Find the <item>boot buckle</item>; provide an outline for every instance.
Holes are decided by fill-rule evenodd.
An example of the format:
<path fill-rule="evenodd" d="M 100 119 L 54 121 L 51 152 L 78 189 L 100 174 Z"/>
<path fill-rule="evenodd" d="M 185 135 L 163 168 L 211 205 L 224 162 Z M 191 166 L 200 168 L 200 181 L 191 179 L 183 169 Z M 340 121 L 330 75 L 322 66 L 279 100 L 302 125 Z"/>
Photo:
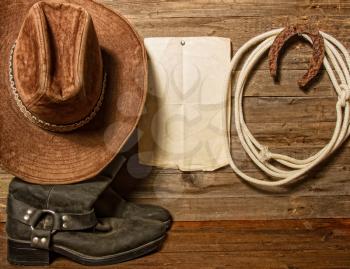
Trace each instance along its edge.
<path fill-rule="evenodd" d="M 57 219 L 58 221 L 57 214 L 55 211 L 47 209 L 43 209 L 39 211 L 37 215 L 36 213 L 35 219 L 32 222 L 30 226 L 30 227 L 32 231 L 36 229 L 35 227 L 38 223 L 43 215 L 46 214 L 52 215 L 53 219 L 52 228 L 50 231 L 51 234 L 54 234 L 57 230 L 53 228 L 56 226 Z"/>

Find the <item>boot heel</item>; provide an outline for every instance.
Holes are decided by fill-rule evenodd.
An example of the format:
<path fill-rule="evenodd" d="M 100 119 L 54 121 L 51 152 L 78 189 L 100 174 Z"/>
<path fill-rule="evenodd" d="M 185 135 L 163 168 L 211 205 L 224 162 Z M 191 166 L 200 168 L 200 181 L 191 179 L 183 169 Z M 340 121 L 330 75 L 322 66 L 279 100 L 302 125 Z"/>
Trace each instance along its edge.
<path fill-rule="evenodd" d="M 18 265 L 41 266 L 50 264 L 50 251 L 41 249 L 36 249 L 31 247 L 30 243 L 20 243 L 10 240 L 8 240 L 8 253 L 7 258 L 9 263 Z"/>

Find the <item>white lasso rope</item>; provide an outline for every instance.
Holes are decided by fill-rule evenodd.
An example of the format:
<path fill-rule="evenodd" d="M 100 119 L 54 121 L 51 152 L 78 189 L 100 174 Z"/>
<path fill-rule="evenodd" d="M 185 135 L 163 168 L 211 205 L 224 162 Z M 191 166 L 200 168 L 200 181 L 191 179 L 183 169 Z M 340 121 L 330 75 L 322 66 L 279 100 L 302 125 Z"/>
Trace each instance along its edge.
<path fill-rule="evenodd" d="M 254 137 L 245 123 L 242 103 L 245 84 L 248 76 L 252 69 L 259 59 L 271 46 L 275 38 L 284 28 L 280 28 L 262 34 L 253 38 L 244 44 L 237 52 L 234 56 L 230 64 L 230 71 L 226 79 L 227 85 L 230 85 L 232 72 L 235 72 L 238 64 L 243 56 L 252 46 L 257 45 L 244 63 L 242 69 L 237 78 L 233 83 L 233 87 L 235 95 L 234 102 L 234 117 L 237 133 L 240 141 L 245 151 L 256 165 L 269 176 L 277 180 L 271 181 L 253 178 L 244 173 L 237 167 L 232 158 L 229 139 L 227 152 L 230 166 L 243 179 L 251 183 L 263 186 L 280 186 L 288 184 L 302 177 L 313 168 L 332 154 L 336 149 L 340 147 L 350 134 L 349 125 L 350 72 L 350 57 L 348 51 L 341 43 L 331 36 L 325 33 L 320 32 L 324 39 L 325 45 L 325 55 L 323 63 L 338 96 L 338 100 L 336 104 L 336 113 L 337 117 L 336 124 L 333 134 L 329 142 L 324 148 L 314 155 L 306 159 L 298 159 L 290 157 L 286 155 L 270 152 L 267 147 L 260 144 Z M 272 160 L 276 161 L 284 166 L 287 169 L 282 169 L 270 164 Z M 311 43 L 311 39 L 306 35 L 302 36 Z"/>

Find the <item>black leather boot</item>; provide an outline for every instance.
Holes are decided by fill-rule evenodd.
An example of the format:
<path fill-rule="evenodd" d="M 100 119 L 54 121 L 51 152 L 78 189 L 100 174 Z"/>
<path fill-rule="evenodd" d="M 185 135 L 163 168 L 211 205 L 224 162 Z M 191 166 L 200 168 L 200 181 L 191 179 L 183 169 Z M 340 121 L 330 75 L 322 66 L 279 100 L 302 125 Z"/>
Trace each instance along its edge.
<path fill-rule="evenodd" d="M 161 207 L 156 205 L 144 204 L 137 204 L 127 201 L 120 196 L 113 188 L 113 182 L 101 195 L 96 202 L 94 206 L 97 217 L 112 217 L 132 219 L 147 219 L 156 220 L 162 222 L 169 229 L 171 225 L 172 221 L 172 217 L 169 211 Z M 123 164 L 125 164 L 127 159 L 121 155 L 118 157 L 118 161 L 114 161 L 114 164 L 110 164 L 114 169 L 110 169 L 113 177 L 113 181 L 118 181 L 118 173 Z"/>
<path fill-rule="evenodd" d="M 108 186 L 113 179 L 107 168 L 102 174 L 91 180 L 76 184 L 64 185 L 37 185 L 28 183 L 16 178 L 12 180 L 9 190 L 7 213 L 8 259 L 9 263 L 24 265 L 45 265 L 49 264 L 54 253 L 65 256 L 79 263 L 87 265 L 100 265 L 117 263 L 136 258 L 151 252 L 159 248 L 165 237 L 166 229 L 165 225 L 157 221 L 141 219 L 133 219 L 111 218 L 98 219 L 95 214 L 94 207 L 97 198 Z"/>

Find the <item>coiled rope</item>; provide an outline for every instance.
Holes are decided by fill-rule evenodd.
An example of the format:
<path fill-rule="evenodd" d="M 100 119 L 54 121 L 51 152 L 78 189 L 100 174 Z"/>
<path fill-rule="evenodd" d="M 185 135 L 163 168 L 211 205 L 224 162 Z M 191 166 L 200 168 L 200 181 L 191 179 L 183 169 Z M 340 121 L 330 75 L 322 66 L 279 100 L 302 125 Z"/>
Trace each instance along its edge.
<path fill-rule="evenodd" d="M 303 177 L 312 169 L 330 156 L 333 152 L 339 148 L 348 137 L 350 133 L 349 126 L 350 73 L 350 57 L 346 48 L 337 40 L 333 37 L 323 32 L 320 32 L 324 39 L 325 45 L 325 55 L 323 64 L 338 96 L 338 100 L 336 104 L 336 125 L 332 136 L 328 144 L 321 150 L 311 157 L 304 159 L 298 159 L 285 155 L 271 152 L 266 146 L 260 144 L 254 137 L 248 128 L 245 122 L 242 103 L 245 84 L 250 73 L 253 68 L 262 55 L 271 47 L 275 38 L 284 28 L 280 28 L 262 34 L 253 38 L 244 44 L 236 53 L 232 59 L 230 65 L 230 71 L 226 79 L 226 85 L 230 85 L 232 72 L 236 72 L 238 64 L 244 55 L 251 47 L 256 46 L 244 63 L 241 71 L 238 75 L 232 86 L 234 91 L 234 117 L 237 133 L 244 150 L 255 164 L 264 172 L 274 180 L 269 180 L 257 179 L 244 173 L 238 168 L 233 160 L 230 148 L 230 141 L 229 137 L 227 151 L 229 163 L 233 170 L 242 178 L 250 183 L 262 186 L 282 186 L 293 182 Z M 283 165 L 282 169 L 272 164 L 273 160 Z M 312 42 L 309 36 L 302 35 L 308 42 Z"/>

